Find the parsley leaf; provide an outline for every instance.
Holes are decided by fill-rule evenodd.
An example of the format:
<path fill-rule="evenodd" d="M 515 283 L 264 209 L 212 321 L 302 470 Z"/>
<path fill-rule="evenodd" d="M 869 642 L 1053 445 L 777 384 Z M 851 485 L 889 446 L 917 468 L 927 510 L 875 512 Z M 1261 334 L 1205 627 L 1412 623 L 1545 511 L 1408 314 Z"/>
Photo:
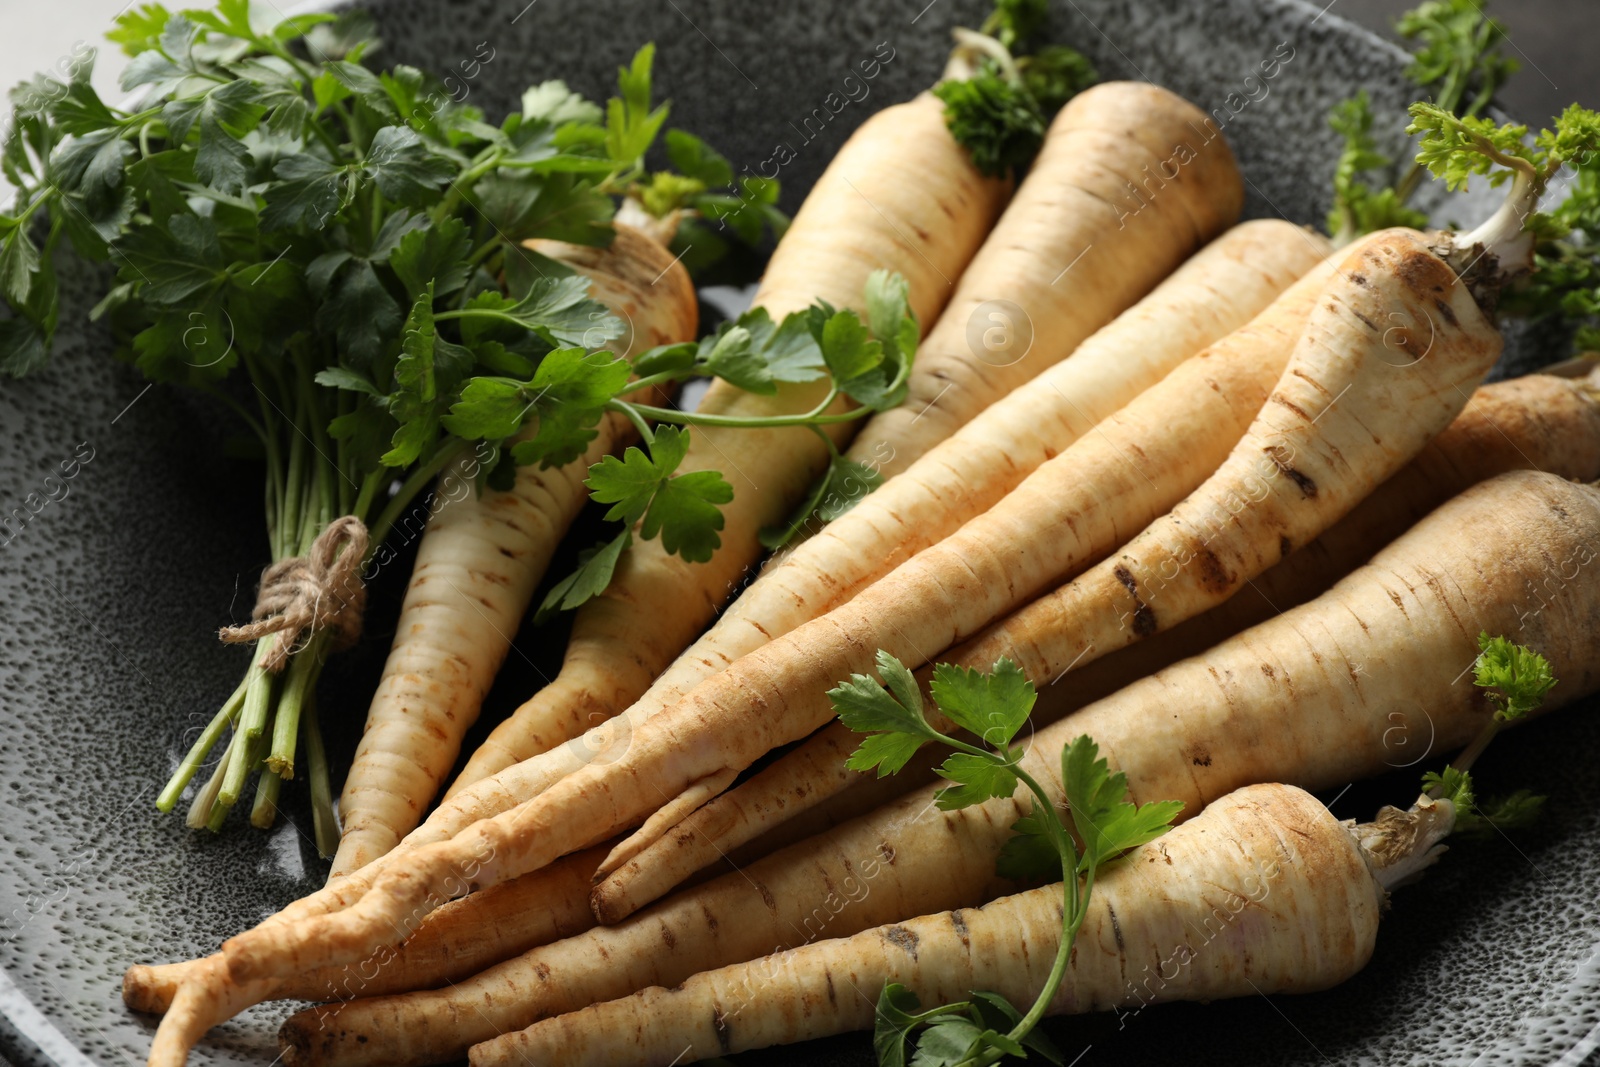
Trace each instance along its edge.
<path fill-rule="evenodd" d="M 1160 801 L 1137 806 L 1125 800 L 1128 791 L 1126 777 L 1122 772 L 1110 773 L 1106 759 L 1099 757 L 1097 745 L 1086 736 L 1080 736 L 1069 743 L 1062 756 L 1063 778 L 1068 807 L 1076 830 L 1085 850 L 1080 866 L 1086 870 L 1163 834 L 1184 807 L 1179 801 Z"/>
<path fill-rule="evenodd" d="M 611 540 L 599 546 L 584 550 L 580 555 L 578 567 L 568 576 L 551 589 L 534 616 L 535 624 L 542 623 L 559 612 L 573 609 L 604 592 L 610 583 L 622 553 L 632 542 L 632 530 L 625 528 Z"/>
<path fill-rule="evenodd" d="M 1515 721 L 1538 707 L 1557 682 L 1547 660 L 1527 647 L 1514 644 L 1504 636 L 1490 637 L 1486 632 L 1479 635 L 1480 654 L 1475 664 L 1474 673 L 1475 685 L 1490 691 L 1491 698 L 1497 706 L 1496 718 L 1504 722 Z"/>
<path fill-rule="evenodd" d="M 536 462 L 545 467 L 567 464 L 582 455 L 597 433 L 596 426 L 607 404 L 625 385 L 631 373 L 628 364 L 605 351 L 590 353 L 579 347 L 552 350 L 540 363 L 532 379 L 519 387 L 524 413 L 530 404 L 538 419 L 536 433 L 514 445 L 512 451 L 516 464 L 528 465 Z M 485 429 L 482 423 L 469 423 L 467 418 L 482 418 L 482 409 L 475 406 L 487 399 L 473 392 L 476 379 L 463 390 L 463 404 L 451 412 L 452 421 L 446 424 L 459 436 L 471 436 L 473 431 Z"/>
<path fill-rule="evenodd" d="M 621 459 L 609 456 L 591 468 L 587 484 L 597 502 L 613 504 L 605 518 L 639 524 L 641 537 L 648 540 L 660 534 L 664 548 L 692 562 L 705 562 L 719 545 L 724 518 L 719 506 L 732 500 L 732 488 L 717 471 L 695 471 L 680 475 L 673 474 L 688 452 L 689 431 L 666 425 L 655 432 L 648 456 L 636 446 L 628 448 Z"/>
<path fill-rule="evenodd" d="M 944 81 L 934 87 L 933 92 L 944 104 L 945 119 L 952 135 L 970 154 L 974 166 L 985 175 L 999 177 L 1018 174 L 1030 164 L 1043 140 L 1045 121 L 1038 105 L 1026 88 L 1005 79 L 992 63 L 986 62 L 969 79 Z"/>
<path fill-rule="evenodd" d="M 958 725 L 975 735 L 988 747 L 1005 750 L 1031 713 L 1037 695 L 1034 687 L 1017 664 L 1008 658 L 1001 658 L 990 673 L 944 664 L 936 666 L 930 688 L 935 700 L 945 715 Z"/>

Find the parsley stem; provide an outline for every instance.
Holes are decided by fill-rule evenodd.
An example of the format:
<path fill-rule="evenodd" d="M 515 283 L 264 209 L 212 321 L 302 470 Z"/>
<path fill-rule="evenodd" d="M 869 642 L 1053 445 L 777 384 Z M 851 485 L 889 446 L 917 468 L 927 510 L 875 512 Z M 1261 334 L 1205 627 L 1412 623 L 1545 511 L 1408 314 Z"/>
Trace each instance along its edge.
<path fill-rule="evenodd" d="M 1012 1040 L 1019 1041 L 1034 1029 L 1047 1012 L 1064 978 L 1078 932 L 1086 916 L 1085 903 L 1091 895 L 1096 868 L 1089 864 L 1080 894 L 1077 854 L 1072 842 L 1052 801 L 1037 781 L 1013 762 L 1011 769 L 1035 796 L 1035 808 L 1056 844 L 1061 858 L 1063 881 L 1063 930 L 1051 971 L 1035 1002 L 1009 1033 Z M 990 1048 L 973 1062 L 985 1065 L 997 1063 L 1005 1054 L 1000 1050 Z"/>
<path fill-rule="evenodd" d="M 312 633 L 305 646 L 293 655 L 286 670 L 287 679 L 274 713 L 271 749 L 266 758 L 266 768 L 273 776 L 289 779 L 294 777 L 296 743 L 303 706 L 321 671 L 328 642 L 328 630 L 319 630 Z"/>
<path fill-rule="evenodd" d="M 627 383 L 626 392 L 631 393 L 640 392 L 661 385 L 670 384 L 682 380 L 684 373 L 679 371 L 665 371 L 642 377 L 631 380 Z"/>
<path fill-rule="evenodd" d="M 247 678 L 241 680 L 233 693 L 224 703 L 191 747 L 156 800 L 156 807 L 165 814 L 172 811 L 182 793 L 199 769 L 227 726 L 235 720 L 243 704 L 248 682 Z"/>
<path fill-rule="evenodd" d="M 620 411 L 630 420 L 637 429 L 646 445 L 653 445 L 655 439 L 653 431 L 637 407 L 630 403 L 615 398 L 607 404 L 608 410 Z"/>
<path fill-rule="evenodd" d="M 285 778 L 264 768 L 258 778 L 255 796 L 250 815 L 251 825 L 259 829 L 270 829 L 275 821 L 278 809 L 277 804 Z"/>
<path fill-rule="evenodd" d="M 306 734 L 304 741 L 308 758 L 314 834 L 319 853 L 325 857 L 332 856 L 337 849 L 340 835 L 338 820 L 333 808 L 330 780 L 324 743 L 320 730 L 318 707 L 314 686 L 307 695 L 302 714 L 302 726 Z"/>
<path fill-rule="evenodd" d="M 428 461 L 415 467 L 400 488 L 389 501 L 376 520 L 369 524 L 370 554 L 387 536 L 394 523 L 423 488 L 427 486 L 440 471 L 463 456 L 470 447 L 469 442 L 457 439 L 453 444 L 445 444 L 438 448 Z"/>

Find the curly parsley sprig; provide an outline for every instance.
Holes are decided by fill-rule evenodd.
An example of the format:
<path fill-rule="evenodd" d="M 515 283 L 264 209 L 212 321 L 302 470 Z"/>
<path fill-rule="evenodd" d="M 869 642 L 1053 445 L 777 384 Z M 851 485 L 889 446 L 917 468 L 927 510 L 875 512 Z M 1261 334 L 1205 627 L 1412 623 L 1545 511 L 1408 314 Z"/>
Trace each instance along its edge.
<path fill-rule="evenodd" d="M 1399 17 L 1395 26 L 1401 36 L 1416 43 L 1416 50 L 1405 74 L 1441 108 L 1467 116 L 1479 115 L 1501 85 L 1520 67 L 1517 61 L 1499 52 L 1507 38 L 1503 26 L 1484 12 L 1477 0 L 1428 0 Z M 1373 116 L 1366 90 L 1340 103 L 1329 113 L 1329 124 L 1345 142 L 1333 178 L 1334 199 L 1326 227 L 1339 247 L 1363 234 L 1393 226 L 1422 228 L 1427 216 L 1405 206 L 1422 180 L 1424 168 L 1413 162 L 1391 185 L 1382 181 L 1394 161 L 1378 150 L 1372 134 Z"/>
<path fill-rule="evenodd" d="M 989 176 L 1021 175 L 1038 151 L 1050 119 L 1071 97 L 1094 84 L 1099 76 L 1085 56 L 1070 48 L 1053 44 L 1032 50 L 1031 46 L 1041 32 L 1047 15 L 1046 0 L 1000 0 L 979 31 L 956 29 L 956 45 L 944 78 L 932 91 L 944 102 L 946 122 L 957 142 L 967 149 L 979 171 Z"/>
<path fill-rule="evenodd" d="M 1536 816 L 1546 798 L 1522 790 L 1484 805 L 1477 803 L 1470 770 L 1493 739 L 1506 726 L 1516 722 L 1540 707 L 1557 681 L 1547 660 L 1541 655 L 1502 636 L 1492 637 L 1483 632 L 1479 637 L 1480 654 L 1474 666 L 1474 683 L 1485 691 L 1495 709 L 1488 722 L 1470 744 L 1440 772 L 1429 771 L 1422 776 L 1425 797 L 1450 800 L 1454 807 L 1454 831 L 1480 833 L 1492 826 L 1504 829 L 1526 823 Z"/>
<path fill-rule="evenodd" d="M 995 993 L 974 991 L 970 1000 L 923 1010 L 915 994 L 896 982 L 886 985 L 879 996 L 874 1044 L 883 1067 L 977 1067 L 1032 1051 L 1057 1064 L 1063 1060 L 1044 1034 L 1035 1030 L 1060 986 L 1099 871 L 1118 856 L 1163 834 L 1183 807 L 1180 801 L 1164 801 L 1137 806 L 1128 801 L 1125 775 L 1112 772 L 1089 737 L 1074 738 L 1062 753 L 1062 780 L 1073 833 L 1063 821 L 1052 796 L 1022 765 L 1025 750 L 1013 743 L 1035 704 L 1036 690 L 1016 664 L 1002 657 L 989 673 L 942 664 L 936 667 L 930 689 L 939 713 L 981 743 L 948 734 L 928 720 L 917 679 L 897 658 L 882 650 L 876 655 L 880 680 L 858 673 L 828 693 L 843 724 L 868 736 L 847 763 L 853 770 L 898 773 L 922 746 L 933 741 L 954 750 L 937 772 L 951 784 L 936 795 L 939 809 L 954 810 L 1012 795 L 1020 782 L 1033 796 L 1033 810 L 1013 827 L 1017 832 L 998 858 L 999 873 L 1006 878 L 1060 877 L 1064 897 L 1062 935 L 1047 983 L 1025 1014 Z M 907 1049 L 916 1033 L 915 1056 Z"/>

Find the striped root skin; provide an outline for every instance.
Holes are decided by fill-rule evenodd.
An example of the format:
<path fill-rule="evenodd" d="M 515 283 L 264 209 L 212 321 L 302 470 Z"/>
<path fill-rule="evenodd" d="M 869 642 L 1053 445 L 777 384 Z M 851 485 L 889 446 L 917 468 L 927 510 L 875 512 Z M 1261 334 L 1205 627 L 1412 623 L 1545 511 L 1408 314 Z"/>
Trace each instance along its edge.
<path fill-rule="evenodd" d="M 1439 754 L 1475 736 L 1494 710 L 1478 689 L 1457 679 L 1476 656 L 1478 632 L 1507 633 L 1546 655 L 1561 683 L 1550 695 L 1550 709 L 1600 688 L 1588 642 L 1600 620 L 1600 580 L 1592 563 L 1600 544 L 1600 491 L 1544 473 L 1504 474 L 1448 502 L 1319 599 L 1274 618 L 1197 658 L 1182 661 L 1033 735 L 1024 767 L 1060 799 L 1059 752 L 1072 737 L 1087 733 L 1128 780 L 1134 800 L 1181 799 L 1188 817 L 1236 788 L 1260 781 L 1287 781 L 1310 789 L 1340 784 L 1414 760 L 1414 750 L 1395 748 L 1395 710 L 1428 709 L 1428 721 L 1401 721 L 1416 737 L 1431 729 Z M 457 1041 L 504 1031 L 653 985 L 671 987 L 697 972 L 925 913 L 977 906 L 1010 889 L 995 877 L 995 857 L 1030 804 L 1022 794 L 954 812 L 938 811 L 931 786 L 830 832 L 664 900 L 622 922 L 535 950 L 450 991 L 345 1005 L 329 1039 L 316 1019 L 294 1023 L 284 1037 L 311 1062 L 429 1062 L 458 1055 Z M 1480 560 L 1478 544 L 1517 544 L 1522 550 Z M 415 1059 L 389 1058 L 365 1050 L 414 1048 Z M 1533 587 L 1547 597 L 1543 610 L 1528 594 Z M 1562 582 L 1558 591 L 1540 585 L 1554 575 Z"/>
<path fill-rule="evenodd" d="M 1600 403 L 1596 399 L 1600 373 L 1587 381 L 1535 375 L 1480 387 L 1454 421 L 1407 465 L 1328 531 L 1285 558 L 1224 603 L 1172 629 L 1066 675 L 1061 685 L 1039 676 L 1040 700 L 1034 711 L 1034 724 L 1044 725 L 1281 612 L 1313 599 L 1447 500 L 1480 481 L 1510 470 L 1532 469 L 1586 482 L 1600 477 Z M 887 801 L 886 792 L 904 793 L 923 782 L 909 769 L 886 780 L 848 770 L 843 763 L 860 742 L 859 734 L 833 722 L 801 746 L 735 789 L 706 805 L 611 876 L 594 895 L 602 920 L 613 923 L 654 900 L 746 840 L 768 839 L 779 825 L 789 834 L 801 834 L 805 814 L 826 803 L 859 814 Z M 932 672 L 918 671 L 925 689 Z"/>
<path fill-rule="evenodd" d="M 1117 862 L 1096 882 L 1066 975 L 1049 1008 L 1052 1015 L 1121 1009 L 1132 1013 L 1152 1003 L 1317 991 L 1356 975 L 1372 955 L 1385 896 L 1354 837 L 1314 796 L 1287 785 L 1255 785 L 1217 800 L 1198 817 Z M 523 1067 L 527 1064 L 561 1064 L 565 1067 L 658 1067 L 873 1027 L 877 994 L 889 981 L 905 984 L 929 1007 L 967 999 L 971 990 L 995 991 L 1017 1005 L 1030 1004 L 1044 987 L 1061 937 L 1062 889 L 1053 885 L 1003 898 L 980 908 L 932 914 L 697 975 L 673 989 L 656 987 L 548 1020 L 471 1048 L 472 1067 Z"/>
<path fill-rule="evenodd" d="M 1501 336 L 1448 265 L 1428 248 L 1429 238 L 1413 231 L 1392 229 L 1348 255 L 1308 322 L 1287 370 L 1254 424 L 1209 482 L 1099 565 L 987 630 L 951 654 L 958 662 L 990 664 L 1008 655 L 1032 678 L 1051 677 L 1190 619 L 1226 600 L 1251 580 L 1330 527 L 1411 460 L 1458 415 L 1501 351 Z"/>
<path fill-rule="evenodd" d="M 634 541 L 607 592 L 578 609 L 561 674 L 492 732 L 446 794 L 450 797 L 491 775 L 579 736 L 632 704 L 711 619 L 760 556 L 759 529 L 782 522 L 826 465 L 829 453 L 817 435 L 803 427 L 772 429 L 696 427 L 681 470 L 718 469 L 734 488 L 734 501 L 723 509 L 722 545 L 709 562 L 692 564 L 665 552 L 658 541 Z M 753 302 L 778 320 L 823 298 L 837 307 L 861 309 L 867 275 L 879 267 L 898 271 L 908 282 L 912 307 L 922 324 L 934 323 L 1005 201 L 1010 185 L 980 177 L 944 126 L 940 101 L 927 94 L 875 114 L 847 142 L 818 181 L 776 250 Z M 776 396 L 755 396 L 718 380 L 697 409 L 703 413 L 749 417 L 809 411 L 824 398 L 826 383 L 782 386 Z M 827 427 L 835 441 L 845 444 L 860 424 L 848 421 Z M 573 753 L 581 760 L 596 749 L 584 742 Z M 917 222 L 931 217 L 942 222 L 929 230 Z"/>
<path fill-rule="evenodd" d="M 458 756 L 462 736 L 473 723 L 555 549 L 588 497 L 583 482 L 589 467 L 632 437 L 632 426 L 623 416 L 610 416 L 582 458 L 560 468 L 519 467 L 513 490 L 474 492 L 481 458 L 470 455 L 440 481 L 437 504 L 403 520 L 397 533 L 409 541 L 427 521 L 395 635 L 340 801 L 342 835 L 329 877 L 339 877 L 386 853 L 415 826 Z M 623 319 L 629 330 L 609 347 L 625 358 L 655 346 L 694 338 L 699 307 L 689 274 L 664 246 L 635 230 L 619 225 L 608 248 L 592 248 L 549 241 L 530 242 L 531 247 L 589 277 L 591 295 Z M 381 546 L 373 562 L 380 567 L 394 550 Z"/>
<path fill-rule="evenodd" d="M 641 720 L 669 706 L 704 680 L 753 650 L 849 600 L 862 589 L 994 505 L 1038 466 L 1060 453 L 1187 358 L 1245 324 L 1328 254 L 1326 241 L 1280 220 L 1260 220 L 1237 225 L 1188 261 L 1144 299 L 1079 346 L 1072 355 L 998 401 L 953 436 L 856 504 L 851 510 L 768 566 L 715 623 L 656 680 L 628 715 Z M 1035 326 L 1042 345 L 1055 335 L 1055 323 L 1036 312 Z"/>
<path fill-rule="evenodd" d="M 1192 253 L 1236 221 L 1243 203 L 1243 182 L 1226 140 L 1216 133 L 1207 141 L 1196 135 L 1207 119 L 1203 112 L 1171 92 L 1144 82 L 1105 82 L 1076 95 L 1055 117 L 1029 173 L 953 297 L 948 312 L 919 348 L 905 403 L 871 418 L 850 453 L 852 459 L 879 462 L 884 475 L 898 473 L 997 400 L 1073 351 L 1080 342 L 1135 302 Z M 1002 297 L 1017 307 L 1021 322 L 1004 310 L 998 320 L 1014 342 L 997 350 L 972 339 L 974 321 L 980 334 L 992 324 L 986 312 Z M 1170 181 L 1153 175 L 1163 166 L 1175 172 Z M 1146 203 L 1136 190 L 1148 182 Z"/>
<path fill-rule="evenodd" d="M 1026 545 L 1035 556 L 1048 546 L 1059 558 L 1046 572 L 1062 578 L 1102 558 L 1203 483 L 1223 463 L 1254 420 L 1290 361 L 1290 354 L 1343 256 L 1323 261 L 1247 324 L 1188 360 L 1040 468 L 980 518 L 917 557 L 834 612 L 747 656 L 742 667 L 843 617 L 870 615 L 891 584 L 904 575 L 935 572 L 941 560 L 961 573 L 966 558 L 993 560 L 995 545 Z M 602 922 L 613 922 L 669 889 L 703 861 L 703 836 L 734 832 L 740 822 L 768 817 L 768 809 L 741 813 L 737 799 L 696 814 L 660 839 L 660 849 L 640 863 L 650 843 L 638 835 L 623 846 L 633 857 L 612 856 L 602 867 L 593 903 Z M 808 701 L 814 727 L 832 717 L 825 691 L 852 670 L 871 671 L 871 648 L 883 646 L 910 663 L 926 660 L 918 649 L 947 649 L 961 634 L 907 637 L 912 614 L 931 623 L 958 617 L 953 602 L 935 608 L 876 612 L 888 632 L 858 643 L 868 653 L 806 688 L 794 687 L 793 701 Z M 805 783 L 813 799 L 843 788 L 854 777 L 836 764 L 800 768 L 823 771 Z M 1010 575 L 986 575 L 988 584 L 980 593 L 961 587 L 972 599 L 1017 586 Z M 703 690 L 725 681 L 737 668 L 710 678 Z M 812 751 L 830 761 L 836 754 Z M 740 835 L 756 832 L 752 823 Z"/>
<path fill-rule="evenodd" d="M 608 755 L 525 793 L 534 799 L 458 832 L 452 840 L 409 851 L 405 864 L 387 864 L 360 902 L 336 916 L 314 916 L 289 932 L 277 924 L 228 942 L 230 966 L 241 979 L 360 959 L 413 924 L 433 905 L 474 882 L 481 885 L 542 866 L 565 852 L 600 840 L 660 806 L 663 798 L 740 760 L 743 767 L 763 752 L 825 723 L 831 715 L 825 692 L 850 670 L 870 670 L 873 648 L 884 647 L 911 662 L 923 662 L 916 649 L 944 649 L 967 635 L 950 627 L 956 618 L 986 621 L 1006 612 L 1058 577 L 1103 556 L 1206 479 L 1250 424 L 1273 386 L 1333 267 L 1326 262 L 1249 325 L 1183 365 L 1111 421 L 1145 448 L 1150 473 L 1126 462 L 1114 430 L 1093 434 L 1046 464 L 989 512 L 828 615 L 799 627 L 709 679 L 675 709 L 634 724 L 631 715 L 618 716 L 584 737 L 609 739 Z M 774 667 L 799 652 L 809 668 L 803 678 Z M 499 779 L 501 788 L 545 760 L 521 763 Z M 913 609 L 905 606 L 907 588 L 938 602 Z M 688 740 L 708 728 L 722 739 L 715 747 Z M 549 754 L 571 766 L 573 744 Z M 611 794 L 619 781 L 632 790 L 625 800 Z M 755 723 L 736 709 L 763 707 Z M 1021 553 L 1000 552 L 996 546 L 1020 546 Z M 727 701 L 732 714 L 718 714 L 719 701 Z M 784 714 L 803 708 L 809 719 Z"/>

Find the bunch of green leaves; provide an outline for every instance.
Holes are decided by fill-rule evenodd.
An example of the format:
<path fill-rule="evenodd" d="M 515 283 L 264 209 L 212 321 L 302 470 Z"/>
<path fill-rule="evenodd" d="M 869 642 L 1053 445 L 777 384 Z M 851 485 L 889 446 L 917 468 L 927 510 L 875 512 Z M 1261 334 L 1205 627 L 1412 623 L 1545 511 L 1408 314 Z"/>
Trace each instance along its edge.
<path fill-rule="evenodd" d="M 1428 0 L 1397 19 L 1396 31 L 1416 45 L 1413 59 L 1405 74 L 1441 108 L 1468 116 L 1478 115 L 1519 64 L 1499 51 L 1507 39 L 1502 24 L 1486 15 L 1478 0 Z M 1404 206 L 1420 182 L 1423 170 L 1413 163 L 1398 177 L 1392 171 L 1393 159 L 1378 150 L 1372 134 L 1373 116 L 1366 90 L 1340 103 L 1329 114 L 1329 124 L 1344 141 L 1332 182 L 1334 195 L 1326 226 L 1339 246 L 1360 235 L 1392 226 L 1423 227 L 1427 216 Z"/>
<path fill-rule="evenodd" d="M 1440 771 L 1427 771 L 1422 777 L 1424 793 L 1431 798 L 1451 800 L 1455 813 L 1454 832 L 1481 836 L 1493 830 L 1504 830 L 1524 826 L 1536 818 L 1547 798 L 1522 790 L 1481 804 L 1477 801 L 1470 768 L 1499 730 L 1538 709 L 1557 681 L 1547 660 L 1541 655 L 1502 636 L 1492 637 L 1485 632 L 1479 635 L 1480 653 L 1474 665 L 1474 684 L 1485 690 L 1495 709 L 1490 721 L 1462 754 Z"/>
<path fill-rule="evenodd" d="M 1048 11 L 1044 0 L 999 0 L 978 34 L 967 34 L 961 46 L 976 62 L 970 77 L 945 80 L 932 90 L 943 101 L 946 122 L 955 140 L 967 149 L 978 171 L 990 176 L 1021 175 L 1037 153 L 1050 119 L 1068 100 L 1097 81 L 1099 76 L 1087 58 L 1073 49 L 1058 45 L 1033 46 L 1044 27 Z"/>
<path fill-rule="evenodd" d="M 1508 37 L 1501 22 L 1487 16 L 1479 0 L 1429 0 L 1400 16 L 1395 25 L 1399 34 L 1414 43 L 1413 59 L 1405 73 L 1416 85 L 1434 91 L 1434 104 L 1470 115 L 1479 114 L 1487 107 L 1496 91 L 1520 68 L 1520 62 L 1499 52 Z"/>
<path fill-rule="evenodd" d="M 505 485 L 516 462 L 564 463 L 581 455 L 631 371 L 602 347 L 624 333 L 623 323 L 588 295 L 588 280 L 522 246 L 535 237 L 603 247 L 618 203 L 650 186 L 645 162 L 670 112 L 650 99 L 654 47 L 646 44 L 619 73 L 617 94 L 603 109 L 553 80 L 534 86 L 497 125 L 413 66 L 375 67 L 381 45 L 363 13 L 282 16 L 269 4 L 219 0 L 215 7 L 173 11 L 153 2 L 123 11 L 109 37 L 131 57 L 120 83 L 132 101 L 122 108 L 104 102 L 90 83 L 93 55 L 14 88 L 0 166 L 17 197 L 0 219 L 0 292 L 11 313 L 0 321 L 0 370 L 21 376 L 45 364 L 61 317 L 55 254 L 67 241 L 82 258 L 111 263 L 117 280 L 92 313 L 110 323 L 120 354 L 153 381 L 200 387 L 234 410 L 266 462 L 266 517 L 273 560 L 302 555 L 330 521 L 351 514 L 368 525 L 373 549 L 445 465 L 476 452 L 480 474 Z M 254 668 L 160 796 L 170 810 L 214 743 L 234 726 L 219 790 L 201 790 L 207 810 L 190 818 L 215 829 L 255 767 L 292 775 L 298 721 L 328 643 L 312 633 L 278 679 Z M 735 219 L 733 233 L 756 240 L 780 222 L 772 185 L 738 206 L 727 162 L 692 136 L 670 130 L 671 156 L 692 163 L 700 211 Z M 706 539 L 670 535 L 681 484 L 641 516 L 676 550 L 699 554 Z M 277 777 L 263 772 L 256 808 L 270 820 Z M 470 63 L 493 61 L 485 44 Z M 333 819 L 318 809 L 319 834 Z"/>
<path fill-rule="evenodd" d="M 612 538 L 581 555 L 578 568 L 551 589 L 536 618 L 576 607 L 604 590 L 635 532 L 645 541 L 660 535 L 664 548 L 692 562 L 705 562 L 719 546 L 724 519 L 719 506 L 732 500 L 733 489 L 716 470 L 676 473 L 688 450 L 688 433 L 671 424 L 725 426 L 806 426 L 818 434 L 830 449 L 830 469 L 821 486 L 843 477 L 833 471 L 867 471 L 842 457 L 823 427 L 896 406 L 904 399 L 920 333 L 903 277 L 880 270 L 870 274 L 865 288 L 866 322 L 851 310 L 838 310 L 823 300 L 775 324 L 763 308 L 752 309 L 699 341 L 656 347 L 641 354 L 632 364 L 638 380 L 630 381 L 623 361 L 574 363 L 574 377 L 562 380 L 562 388 L 584 390 L 584 403 L 564 402 L 564 410 L 585 412 L 585 421 L 568 427 L 567 438 L 580 450 L 605 412 L 619 412 L 634 421 L 645 444 L 591 466 L 587 483 L 595 500 L 610 506 L 604 518 L 624 524 Z M 692 413 L 624 399 L 622 394 L 693 377 L 715 377 L 758 395 L 774 395 L 782 385 L 827 382 L 826 392 L 812 410 L 787 416 L 742 417 Z M 502 380 L 475 383 L 449 418 L 464 431 L 489 429 L 484 420 L 503 419 L 509 424 L 516 408 L 542 402 L 551 383 Z M 787 539 L 819 506 L 815 493 L 787 529 L 763 535 L 770 546 Z M 842 395 L 858 406 L 843 412 L 829 411 Z M 514 446 L 531 452 L 541 444 L 537 437 Z M 538 456 L 544 462 L 567 462 L 565 451 L 558 457 Z M 669 424 L 652 429 L 650 421 Z"/>
<path fill-rule="evenodd" d="M 1016 664 L 1002 657 L 990 673 L 938 664 L 930 686 L 937 709 L 965 735 L 951 736 L 928 721 L 918 681 L 898 659 L 882 650 L 876 655 L 880 680 L 858 673 L 828 693 L 844 725 L 869 735 L 847 762 L 852 769 L 886 775 L 899 771 L 923 745 L 934 741 L 954 750 L 937 772 L 951 784 L 936 795 L 939 809 L 954 810 L 1012 795 L 1020 782 L 1033 794 L 1033 810 L 1013 827 L 1017 832 L 999 858 L 999 874 L 1014 879 L 1061 878 L 1064 900 L 1061 938 L 1052 972 L 1034 1004 L 1024 1015 L 996 993 L 974 992 L 970 1000 L 923 1010 L 915 994 L 895 982 L 885 986 L 879 998 L 874 1042 L 880 1063 L 888 1067 L 961 1067 L 990 1064 L 1031 1051 L 1058 1065 L 1062 1057 L 1035 1027 L 1058 990 L 1098 874 L 1105 864 L 1164 833 L 1183 806 L 1174 800 L 1137 806 L 1127 800 L 1126 776 L 1112 772 L 1089 737 L 1074 738 L 1061 753 L 1062 779 L 1072 826 L 1071 834 L 1042 785 L 1022 766 L 1026 750 L 1014 742 L 1036 703 L 1036 691 Z M 907 1045 L 921 1027 L 914 1056 Z"/>

